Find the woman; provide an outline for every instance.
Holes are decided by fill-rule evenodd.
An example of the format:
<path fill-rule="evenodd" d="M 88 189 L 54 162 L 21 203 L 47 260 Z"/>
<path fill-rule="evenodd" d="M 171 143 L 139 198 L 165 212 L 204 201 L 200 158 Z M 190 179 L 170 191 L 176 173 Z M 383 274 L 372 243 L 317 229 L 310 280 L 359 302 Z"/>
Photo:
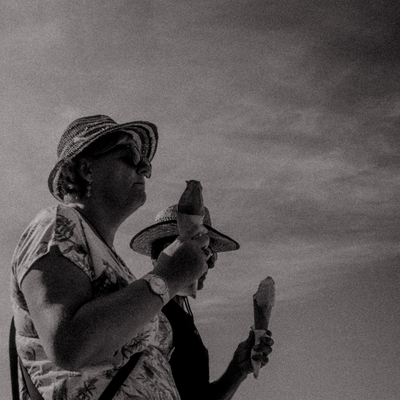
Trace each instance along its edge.
<path fill-rule="evenodd" d="M 208 352 L 202 341 L 194 323 L 194 319 L 185 290 L 176 295 L 162 310 L 170 322 L 173 330 L 173 339 L 174 350 L 170 359 L 170 363 L 175 381 L 182 400 L 226 400 L 231 398 L 249 373 L 253 371 L 251 363 L 251 350 L 254 344 L 254 336 L 252 331 L 247 340 L 239 344 L 225 373 L 217 380 L 213 382 L 209 382 L 209 363 Z M 177 218 L 177 204 L 163 210 L 157 214 L 154 224 L 146 228 L 133 237 L 131 241 L 131 248 L 136 252 L 152 257 L 153 266 L 157 266 L 159 254 L 178 237 Z M 237 242 L 212 227 L 209 210 L 205 208 L 204 224 L 208 231 L 212 255 L 207 261 L 208 269 L 214 268 L 218 253 L 236 250 L 240 247 Z M 261 354 L 256 356 L 264 367 L 267 363 L 273 341 L 270 337 L 271 331 L 262 339 L 262 344 L 254 349 Z M 208 270 L 198 280 L 197 290 L 202 290 Z"/>
<path fill-rule="evenodd" d="M 158 138 L 156 126 L 147 122 L 132 122 L 120 125 L 107 116 L 97 115 L 78 119 L 70 124 L 62 136 L 58 148 L 58 160 L 48 179 L 50 191 L 60 203 L 39 213 L 23 234 L 14 253 L 12 268 L 12 303 L 17 334 L 16 339 L 18 353 L 24 368 L 44 399 L 98 399 L 115 375 L 128 361 L 133 354 L 141 353 L 134 367 L 114 399 L 179 399 L 168 361 L 172 346 L 171 328 L 161 309 L 168 300 L 205 272 L 209 239 L 203 227 L 193 228 L 193 240 L 183 241 L 179 238 L 161 253 L 157 265 L 151 273 L 137 280 L 115 251 L 113 244 L 115 234 L 120 224 L 146 202 L 145 179 L 151 177 L 151 161 L 156 151 Z M 27 398 L 23 389 L 19 398 Z"/>

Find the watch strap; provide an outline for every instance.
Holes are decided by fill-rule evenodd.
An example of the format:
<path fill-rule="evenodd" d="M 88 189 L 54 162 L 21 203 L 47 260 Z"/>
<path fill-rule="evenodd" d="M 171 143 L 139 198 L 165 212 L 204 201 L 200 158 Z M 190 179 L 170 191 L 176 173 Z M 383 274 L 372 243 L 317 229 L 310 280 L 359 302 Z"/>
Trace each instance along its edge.
<path fill-rule="evenodd" d="M 170 298 L 167 281 L 162 277 L 154 273 L 148 273 L 141 278 L 145 280 L 149 283 L 149 285 L 151 292 L 161 297 L 162 301 L 163 301 L 163 305 L 165 305 L 169 302 Z M 152 279 L 158 279 L 162 280 L 165 284 L 165 288 L 166 288 L 165 292 L 160 293 L 162 292 L 159 291 L 153 286 Z"/>

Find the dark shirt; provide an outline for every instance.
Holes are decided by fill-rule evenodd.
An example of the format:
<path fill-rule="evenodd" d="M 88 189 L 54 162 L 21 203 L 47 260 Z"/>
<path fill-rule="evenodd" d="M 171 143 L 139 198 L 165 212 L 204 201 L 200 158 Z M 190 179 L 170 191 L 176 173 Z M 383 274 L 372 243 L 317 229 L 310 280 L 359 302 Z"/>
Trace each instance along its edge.
<path fill-rule="evenodd" d="M 182 400 L 203 400 L 208 398 L 207 394 L 209 387 L 209 360 L 208 353 L 195 326 L 193 317 L 189 306 L 187 313 L 176 301 L 171 300 L 162 310 L 170 322 L 173 330 L 173 345 L 175 348 L 172 354 L 170 361 L 172 372 L 180 395 Z M 187 299 L 186 304 L 188 305 Z"/>

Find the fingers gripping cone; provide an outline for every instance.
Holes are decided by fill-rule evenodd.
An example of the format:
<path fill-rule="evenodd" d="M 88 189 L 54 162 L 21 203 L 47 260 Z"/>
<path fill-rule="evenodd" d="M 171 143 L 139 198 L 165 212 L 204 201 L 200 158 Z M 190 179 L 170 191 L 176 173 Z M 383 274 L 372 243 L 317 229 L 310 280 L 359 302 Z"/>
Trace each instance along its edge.
<path fill-rule="evenodd" d="M 187 181 L 187 186 L 182 194 L 178 203 L 177 218 L 177 222 L 179 234 L 183 239 L 191 239 L 191 232 L 194 225 L 202 225 L 204 219 L 205 211 L 202 193 L 202 187 L 200 182 L 195 180 Z M 193 284 L 189 286 L 177 295 L 196 297 L 198 281 L 196 280 Z"/>
<path fill-rule="evenodd" d="M 257 291 L 253 296 L 254 318 L 254 324 L 253 329 L 255 336 L 255 342 L 254 347 L 260 343 L 260 338 L 265 335 L 267 331 L 273 305 L 275 301 L 275 281 L 270 277 L 266 277 L 260 284 Z M 252 356 L 251 361 L 253 366 L 254 376 L 257 379 L 261 365 L 260 361 L 253 360 Z M 258 353 L 253 350 L 251 356 L 256 355 Z"/>

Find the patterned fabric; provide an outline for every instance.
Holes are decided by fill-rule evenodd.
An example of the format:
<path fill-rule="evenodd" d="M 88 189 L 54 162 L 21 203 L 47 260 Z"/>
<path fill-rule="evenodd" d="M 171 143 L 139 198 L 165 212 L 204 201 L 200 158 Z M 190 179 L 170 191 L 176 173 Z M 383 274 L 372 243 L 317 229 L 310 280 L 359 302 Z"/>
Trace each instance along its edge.
<path fill-rule="evenodd" d="M 63 255 L 81 269 L 90 279 L 95 297 L 105 296 L 124 287 L 136 279 L 121 259 L 95 233 L 77 210 L 61 204 L 40 212 L 23 233 L 13 256 L 11 286 L 11 299 L 17 334 L 16 339 L 17 351 L 32 380 L 46 400 L 93 400 L 98 398 L 118 371 L 129 359 L 133 353 L 142 352 L 139 361 L 115 397 L 115 400 L 131 399 L 140 400 L 180 400 L 168 362 L 172 347 L 172 330 L 167 318 L 160 312 L 143 328 L 142 332 L 116 352 L 112 358 L 88 369 L 76 371 L 66 371 L 53 364 L 47 357 L 37 334 L 21 289 L 21 282 L 36 260 L 48 253 L 52 246 L 57 246 Z M 20 379 L 20 400 L 29 399 Z"/>

